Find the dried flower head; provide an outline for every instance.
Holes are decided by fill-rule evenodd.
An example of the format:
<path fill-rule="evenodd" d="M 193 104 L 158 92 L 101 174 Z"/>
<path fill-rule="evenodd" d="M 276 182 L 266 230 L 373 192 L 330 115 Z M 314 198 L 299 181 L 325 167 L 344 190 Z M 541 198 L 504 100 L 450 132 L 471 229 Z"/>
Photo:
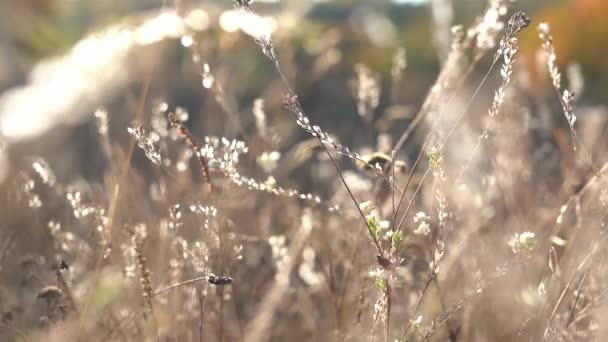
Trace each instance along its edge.
<path fill-rule="evenodd" d="M 160 150 L 154 144 L 159 140 L 154 138 L 153 134 L 147 135 L 143 125 L 140 125 L 134 128 L 130 127 L 127 128 L 128 133 L 136 139 L 138 145 L 144 152 L 147 158 L 152 162 L 157 165 L 161 166 L 161 159 Z"/>
<path fill-rule="evenodd" d="M 512 15 L 512 16 L 509 20 L 507 25 L 506 34 L 508 38 L 512 37 L 523 29 L 529 26 L 532 20 L 523 12 L 519 11 Z"/>

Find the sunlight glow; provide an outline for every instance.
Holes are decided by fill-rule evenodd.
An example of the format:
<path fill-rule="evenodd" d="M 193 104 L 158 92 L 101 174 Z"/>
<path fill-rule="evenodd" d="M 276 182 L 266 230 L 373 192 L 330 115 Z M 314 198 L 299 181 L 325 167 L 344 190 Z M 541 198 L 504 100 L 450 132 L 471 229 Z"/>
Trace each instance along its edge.
<path fill-rule="evenodd" d="M 245 33 L 255 38 L 271 35 L 276 30 L 277 24 L 274 18 L 261 16 L 254 13 L 244 12 L 236 10 L 229 10 L 222 13 L 219 20 L 220 26 L 225 32 L 235 32 L 239 29 Z"/>
<path fill-rule="evenodd" d="M 8 142 L 35 137 L 58 125 L 79 122 L 89 116 L 88 110 L 100 103 L 127 83 L 129 79 L 129 56 L 137 47 L 151 44 L 167 39 L 179 39 L 186 35 L 188 30 L 205 30 L 210 23 L 206 12 L 198 9 L 187 14 L 184 19 L 171 11 L 162 12 L 143 21 L 139 26 L 129 27 L 122 25 L 116 25 L 80 40 L 67 54 L 41 61 L 31 71 L 26 85 L 7 90 L 0 98 L 0 134 L 6 138 Z"/>

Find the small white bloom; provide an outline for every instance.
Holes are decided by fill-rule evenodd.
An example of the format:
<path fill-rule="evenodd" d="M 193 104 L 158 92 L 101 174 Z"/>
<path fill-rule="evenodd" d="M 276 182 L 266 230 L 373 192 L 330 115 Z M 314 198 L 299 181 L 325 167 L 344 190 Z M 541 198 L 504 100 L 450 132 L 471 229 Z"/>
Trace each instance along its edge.
<path fill-rule="evenodd" d="M 377 212 L 377 209 L 375 205 L 372 201 L 366 201 L 359 204 L 360 211 L 361 210 L 365 216 L 374 215 L 375 217 L 375 213 Z"/>
<path fill-rule="evenodd" d="M 430 227 L 427 222 L 424 221 L 423 220 L 413 232 L 414 234 L 419 235 L 428 236 L 430 233 Z"/>
<path fill-rule="evenodd" d="M 421 211 L 421 212 L 416 213 L 413 220 L 415 224 L 416 223 L 427 221 L 431 218 L 425 214 L 425 213 Z"/>

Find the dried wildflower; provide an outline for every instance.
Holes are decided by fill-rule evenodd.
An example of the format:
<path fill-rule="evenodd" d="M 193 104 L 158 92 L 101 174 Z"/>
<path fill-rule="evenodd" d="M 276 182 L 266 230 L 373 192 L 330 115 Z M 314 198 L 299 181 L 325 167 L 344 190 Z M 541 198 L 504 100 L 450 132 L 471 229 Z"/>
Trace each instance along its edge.
<path fill-rule="evenodd" d="M 414 234 L 419 235 L 428 236 L 430 233 L 430 226 L 427 221 L 431 218 L 423 212 L 419 212 L 414 216 L 413 221 L 417 226 L 415 230 L 413 232 Z"/>
<path fill-rule="evenodd" d="M 553 44 L 553 38 L 550 32 L 550 26 L 546 23 L 539 23 L 538 28 L 539 36 L 542 42 L 542 46 L 547 54 L 547 64 L 553 85 L 555 89 L 561 89 L 561 74 L 556 64 L 557 58 Z"/>
<path fill-rule="evenodd" d="M 512 37 L 523 29 L 529 26 L 532 20 L 523 12 L 519 11 L 512 15 L 507 24 L 506 34 L 508 38 Z"/>
<path fill-rule="evenodd" d="M 536 242 L 534 233 L 527 231 L 522 233 L 516 233 L 510 240 L 508 244 L 516 255 L 524 256 L 528 254 L 532 251 L 534 247 Z"/>
<path fill-rule="evenodd" d="M 241 155 L 248 152 L 248 147 L 243 141 L 237 140 L 230 140 L 226 138 L 209 137 L 205 137 L 205 145 L 200 149 L 201 155 L 209 161 L 210 169 L 220 172 L 230 181 L 234 184 L 240 187 L 245 187 L 251 190 L 256 190 L 279 196 L 298 198 L 306 201 L 310 201 L 316 204 L 320 204 L 324 203 L 320 196 L 309 193 L 303 193 L 295 189 L 284 188 L 278 185 L 275 178 L 270 176 L 264 181 L 260 181 L 240 174 L 236 167 L 238 163 Z M 339 208 L 334 205 L 328 205 L 328 211 L 335 211 Z M 275 153 L 273 158 L 272 153 L 268 157 L 271 159 L 280 156 Z"/>
<path fill-rule="evenodd" d="M 423 221 L 419 223 L 417 227 L 413 232 L 414 234 L 419 235 L 428 236 L 430 233 L 430 227 L 428 223 L 424 221 Z"/>
<path fill-rule="evenodd" d="M 138 145 L 144 152 L 147 158 L 156 165 L 161 166 L 161 157 L 159 149 L 155 145 L 155 140 L 152 135 L 148 135 L 147 136 L 142 124 L 134 128 L 130 127 L 127 128 L 128 133 L 136 139 Z"/>
<path fill-rule="evenodd" d="M 517 38 L 513 37 L 508 40 L 507 44 L 502 52 L 504 62 L 501 68 L 500 73 L 502 77 L 502 84 L 495 93 L 492 104 L 489 111 L 489 116 L 492 117 L 497 115 L 500 107 L 503 102 L 507 86 L 510 82 L 513 69 L 514 57 L 518 49 L 518 45 Z"/>
<path fill-rule="evenodd" d="M 551 35 L 549 25 L 545 23 L 541 23 L 538 27 L 539 36 L 542 42 L 542 46 L 547 55 L 547 66 L 554 87 L 559 96 L 565 118 L 566 118 L 570 129 L 570 133 L 574 151 L 587 165 L 597 177 L 601 176 L 600 170 L 596 166 L 593 161 L 591 155 L 579 139 L 574 127 L 576 120 L 576 116 L 573 109 L 573 103 L 575 98 L 575 94 L 568 90 L 562 90 L 561 85 L 561 76 L 556 63 L 557 57 L 553 45 L 553 39 Z"/>
<path fill-rule="evenodd" d="M 262 51 L 270 60 L 276 66 L 278 66 L 278 58 L 276 54 L 271 36 L 267 35 L 263 35 L 255 39 L 255 42 L 261 47 Z"/>

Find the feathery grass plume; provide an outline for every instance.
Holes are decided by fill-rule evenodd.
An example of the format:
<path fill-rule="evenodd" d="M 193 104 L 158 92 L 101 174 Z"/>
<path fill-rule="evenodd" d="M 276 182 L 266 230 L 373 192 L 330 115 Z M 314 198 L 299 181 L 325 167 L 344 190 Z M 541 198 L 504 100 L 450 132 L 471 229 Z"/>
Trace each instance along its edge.
<path fill-rule="evenodd" d="M 549 25 L 546 23 L 540 23 L 538 26 L 539 37 L 542 42 L 542 47 L 547 56 L 547 66 L 552 82 L 554 88 L 559 98 L 563 112 L 569 126 L 570 134 L 574 151 L 597 177 L 601 177 L 601 173 L 599 169 L 594 163 L 591 155 L 579 139 L 575 128 L 576 116 L 573 107 L 575 96 L 572 92 L 567 89 L 562 91 L 562 86 L 561 74 L 557 65 L 557 58 L 553 44 L 553 38 L 551 34 Z"/>

